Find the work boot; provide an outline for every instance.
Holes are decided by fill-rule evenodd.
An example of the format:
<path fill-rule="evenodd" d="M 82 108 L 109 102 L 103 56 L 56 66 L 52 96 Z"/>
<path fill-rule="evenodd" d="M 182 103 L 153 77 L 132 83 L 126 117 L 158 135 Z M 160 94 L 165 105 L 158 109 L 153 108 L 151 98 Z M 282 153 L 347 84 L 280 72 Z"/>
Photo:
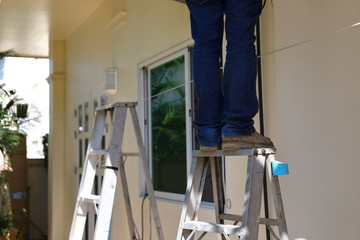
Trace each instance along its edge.
<path fill-rule="evenodd" d="M 225 137 L 222 138 L 222 149 L 226 151 L 234 151 L 239 149 L 260 148 L 274 148 L 274 145 L 270 139 L 261 135 L 255 131 L 249 136 Z"/>
<path fill-rule="evenodd" d="M 200 145 L 200 147 L 199 147 L 201 151 L 206 152 L 216 152 L 214 151 L 218 150 L 218 146 L 210 146 L 212 147 L 208 146 L 204 146 Z"/>

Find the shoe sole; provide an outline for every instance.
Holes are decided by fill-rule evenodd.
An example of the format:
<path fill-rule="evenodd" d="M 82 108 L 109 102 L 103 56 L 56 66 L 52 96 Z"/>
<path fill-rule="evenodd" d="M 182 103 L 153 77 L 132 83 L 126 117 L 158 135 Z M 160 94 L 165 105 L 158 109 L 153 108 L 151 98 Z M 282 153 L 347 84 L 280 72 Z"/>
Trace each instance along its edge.
<path fill-rule="evenodd" d="M 200 151 L 207 152 L 214 152 L 219 149 L 216 147 L 200 147 Z"/>
<path fill-rule="evenodd" d="M 274 148 L 274 145 L 270 144 L 258 144 L 250 143 L 232 142 L 226 142 L 222 144 L 222 149 L 225 151 L 236 151 L 241 149 L 245 149 L 262 148 Z"/>

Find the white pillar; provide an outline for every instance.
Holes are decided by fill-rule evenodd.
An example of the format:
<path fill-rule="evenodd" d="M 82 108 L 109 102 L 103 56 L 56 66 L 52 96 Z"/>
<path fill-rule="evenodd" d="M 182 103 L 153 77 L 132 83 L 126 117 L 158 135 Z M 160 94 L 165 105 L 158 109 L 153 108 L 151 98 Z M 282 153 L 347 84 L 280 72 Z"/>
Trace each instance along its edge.
<path fill-rule="evenodd" d="M 65 41 L 53 41 L 50 45 L 50 75 L 47 80 L 48 80 L 50 88 L 50 120 L 49 143 L 49 169 L 48 173 L 49 187 L 48 191 L 49 193 L 49 208 L 48 221 L 49 231 L 48 235 L 50 240 L 65 239 L 69 236 L 63 231 L 64 223 L 64 170 L 65 132 Z"/>

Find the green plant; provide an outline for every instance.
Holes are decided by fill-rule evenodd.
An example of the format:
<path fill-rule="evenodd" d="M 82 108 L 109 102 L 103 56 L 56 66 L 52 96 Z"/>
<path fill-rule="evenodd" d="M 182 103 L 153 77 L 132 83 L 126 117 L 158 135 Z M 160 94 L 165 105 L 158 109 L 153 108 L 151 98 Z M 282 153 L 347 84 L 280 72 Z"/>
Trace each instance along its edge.
<path fill-rule="evenodd" d="M 8 91 L 4 89 L 5 83 L 0 86 L 0 150 L 2 154 L 6 154 L 11 155 L 14 149 L 19 145 L 20 141 L 19 133 L 18 133 L 14 117 L 13 108 L 19 100 L 16 95 L 16 91 L 12 90 Z"/>
<path fill-rule="evenodd" d="M 24 128 L 21 127 L 30 123 L 34 120 L 38 120 L 39 114 L 31 117 L 29 113 L 36 108 L 32 108 L 17 97 L 15 90 L 5 90 L 5 84 L 1 84 L 0 87 L 0 157 L 2 157 L 4 166 L 1 166 L 0 171 L 0 239 L 10 239 L 10 234 L 12 239 L 21 239 L 21 232 L 22 226 L 21 222 L 15 220 L 11 211 L 10 199 L 8 185 L 8 175 L 11 168 L 11 164 L 8 159 L 11 159 L 12 152 L 20 145 L 20 133 Z M 12 51 L 7 51 L 5 52 L 0 52 L 0 63 L 3 63 L 4 57 L 12 53 Z"/>
<path fill-rule="evenodd" d="M 12 212 L 10 212 L 4 215 L 0 214 L 0 237 L 2 237 L 6 240 L 14 239 L 16 240 L 20 240 L 22 239 L 21 234 L 22 224 L 18 221 L 13 219 Z M 17 229 L 16 230 L 16 231 L 13 230 Z M 10 237 L 11 235 L 11 239 Z"/>
<path fill-rule="evenodd" d="M 46 169 L 48 168 L 48 139 L 49 135 L 48 134 L 44 134 L 46 135 L 42 136 L 42 140 L 43 150 L 45 165 Z"/>

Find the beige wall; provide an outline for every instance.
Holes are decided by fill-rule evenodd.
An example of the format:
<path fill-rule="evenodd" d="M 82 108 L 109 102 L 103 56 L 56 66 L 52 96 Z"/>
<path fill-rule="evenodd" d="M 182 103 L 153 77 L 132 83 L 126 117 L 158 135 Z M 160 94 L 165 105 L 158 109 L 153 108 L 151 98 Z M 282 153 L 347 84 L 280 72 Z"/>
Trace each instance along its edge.
<path fill-rule="evenodd" d="M 291 239 L 301 238 L 310 239 L 345 239 L 354 240 L 359 238 L 357 232 L 360 196 L 358 188 L 360 163 L 353 151 L 358 147 L 360 130 L 358 126 L 360 115 L 359 107 L 360 97 L 358 93 L 360 69 L 358 65 L 359 48 L 358 43 L 360 36 L 359 28 L 354 28 L 276 53 L 276 79 L 274 97 L 269 101 L 276 101 L 277 126 L 274 130 L 277 136 L 278 158 L 289 163 L 291 174 L 281 179 L 284 192 L 284 199 Z M 275 31 L 276 49 L 348 26 L 359 21 L 360 2 L 355 0 L 339 1 L 296 1 L 278 0 L 274 2 L 275 16 Z"/>
<path fill-rule="evenodd" d="M 67 137 L 65 171 L 67 177 L 65 181 L 66 189 L 65 206 L 69 206 L 64 209 L 66 222 L 65 227 L 65 233 L 69 232 L 76 191 L 76 178 L 74 171 L 77 156 L 76 143 L 74 135 L 76 121 L 73 116 L 73 112 L 77 105 L 77 100 L 85 95 L 91 95 L 93 90 L 100 88 L 103 83 L 103 72 L 106 67 L 118 67 L 120 72 L 119 93 L 109 98 L 108 102 L 123 101 L 137 101 L 137 66 L 140 62 L 174 46 L 190 38 L 190 31 L 188 27 L 188 13 L 185 5 L 174 1 L 159 0 L 155 1 L 116 1 L 112 2 L 105 0 L 89 19 L 67 40 L 66 47 L 67 70 L 66 103 L 66 133 Z M 135 220 L 139 229 L 141 221 L 141 203 L 142 199 L 139 195 L 139 168 L 137 158 L 127 160 L 126 171 L 133 174 L 128 174 L 128 179 Z M 180 212 L 181 205 L 159 200 L 160 214 L 165 225 L 163 227 L 166 240 L 175 238 Z M 115 201 L 112 228 L 112 239 L 124 239 L 129 237 L 126 220 L 126 216 L 120 188 L 118 189 Z M 126 11 L 128 15 L 125 25 L 112 35 L 105 26 L 118 11 Z M 124 152 L 137 152 L 135 139 L 131 125 L 126 130 L 126 134 L 124 142 Z M 145 220 L 147 223 L 149 202 L 145 201 Z M 152 229 L 153 238 L 156 238 L 156 231 Z M 144 231 L 149 231 L 147 226 Z"/>
<path fill-rule="evenodd" d="M 61 239 L 66 239 L 69 235 L 77 191 L 78 178 L 75 173 L 78 159 L 77 141 L 74 137 L 77 131 L 77 121 L 73 112 L 82 101 L 89 101 L 94 91 L 101 87 L 103 80 L 103 72 L 105 68 L 112 66 L 112 46 L 110 34 L 104 26 L 111 17 L 112 11 L 110 1 L 104 1 L 79 29 L 76 30 L 66 42 L 66 91 L 65 95 L 66 109 L 65 134 L 67 139 L 66 144 L 64 170 L 66 177 L 64 180 L 65 188 L 64 208 L 63 211 L 65 222 L 63 229 L 63 235 Z"/>
<path fill-rule="evenodd" d="M 355 79 L 359 74 L 356 61 L 359 52 L 356 43 L 360 34 L 354 29 L 306 44 L 280 53 L 269 55 L 263 58 L 266 134 L 272 137 L 278 149 L 278 160 L 290 163 L 291 175 L 281 177 L 286 212 L 291 238 L 320 239 L 356 239 L 356 217 L 360 213 L 357 205 L 360 195 L 354 184 L 360 180 L 356 173 L 360 166 L 353 152 L 359 142 L 356 137 L 360 133 L 355 123 L 359 122 L 360 114 L 356 105 L 360 100 L 356 91 L 360 84 Z M 115 1 L 105 0 L 86 22 L 67 39 L 66 44 L 65 130 L 64 195 L 64 226 L 56 234 L 64 234 L 51 239 L 65 239 L 69 233 L 76 193 L 76 176 L 74 172 L 77 155 L 75 134 L 76 124 L 74 112 L 80 98 L 89 96 L 103 84 L 103 70 L 108 67 L 118 67 L 120 71 L 119 94 L 109 98 L 109 102 L 122 101 L 137 101 L 137 64 L 190 38 L 188 11 L 185 5 L 171 0 L 129 0 Z M 273 0 L 274 7 L 269 0 L 262 18 L 263 38 L 263 52 L 267 52 L 355 22 L 360 3 L 354 0 L 346 2 L 334 1 L 297 1 Z M 165 239 L 175 239 L 182 204 L 160 200 L 158 201 Z M 239 174 L 245 170 L 240 161 L 230 159 L 227 166 L 228 195 L 232 203 L 232 210 L 241 206 L 243 188 L 239 188 Z M 139 168 L 137 159 L 128 159 L 126 169 L 129 182 L 135 221 L 140 229 L 141 217 L 141 199 L 139 195 Z M 115 201 L 112 231 L 112 239 L 125 239 L 129 237 L 120 187 Z M 104 25 L 120 11 L 126 11 L 128 15 L 125 25 L 112 35 Z M 131 126 L 127 126 L 123 151 L 136 152 L 135 141 Z M 212 212 L 203 208 L 200 215 L 211 219 Z M 145 222 L 148 218 L 148 200 L 145 205 Z M 346 220 L 346 224 L 338 224 L 340 218 Z M 157 238 L 153 227 L 153 239 Z"/>

